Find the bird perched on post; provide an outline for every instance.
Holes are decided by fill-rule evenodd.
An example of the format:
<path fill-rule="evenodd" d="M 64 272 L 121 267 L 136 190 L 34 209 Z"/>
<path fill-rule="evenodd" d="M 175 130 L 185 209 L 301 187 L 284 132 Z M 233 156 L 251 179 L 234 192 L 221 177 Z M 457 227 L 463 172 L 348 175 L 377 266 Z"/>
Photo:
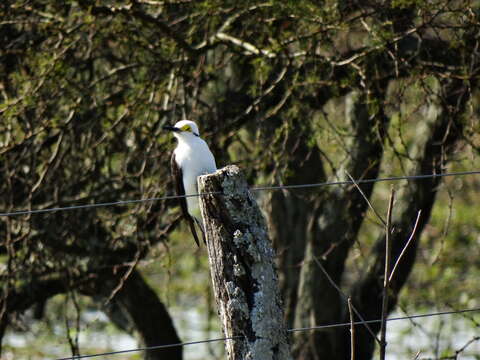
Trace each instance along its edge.
<path fill-rule="evenodd" d="M 171 159 L 171 171 L 176 187 L 177 196 L 198 194 L 197 179 L 198 176 L 215 172 L 217 169 L 214 157 L 205 141 L 200 138 L 198 128 L 195 122 L 187 120 L 181 120 L 173 126 L 164 126 L 163 129 L 171 131 L 178 141 L 177 146 L 173 152 Z M 189 224 L 190 229 L 198 247 L 199 242 L 194 223 L 195 221 L 201 230 L 205 242 L 204 228 L 199 205 L 199 198 L 195 196 L 179 198 L 182 211 Z"/>

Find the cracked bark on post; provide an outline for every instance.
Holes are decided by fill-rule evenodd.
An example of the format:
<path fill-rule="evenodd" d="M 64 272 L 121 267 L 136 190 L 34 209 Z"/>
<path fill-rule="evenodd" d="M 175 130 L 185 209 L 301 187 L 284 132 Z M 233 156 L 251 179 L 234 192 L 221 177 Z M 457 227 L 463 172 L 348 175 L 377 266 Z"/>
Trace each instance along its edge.
<path fill-rule="evenodd" d="M 226 342 L 227 358 L 231 360 L 238 359 L 265 360 L 269 359 L 284 360 L 291 359 L 284 319 L 283 310 L 279 294 L 276 270 L 274 266 L 274 253 L 268 236 L 264 219 L 238 167 L 229 165 L 213 174 L 198 177 L 199 193 L 209 193 L 200 197 L 200 206 L 205 225 L 208 252 L 214 291 L 225 336 L 235 338 Z"/>

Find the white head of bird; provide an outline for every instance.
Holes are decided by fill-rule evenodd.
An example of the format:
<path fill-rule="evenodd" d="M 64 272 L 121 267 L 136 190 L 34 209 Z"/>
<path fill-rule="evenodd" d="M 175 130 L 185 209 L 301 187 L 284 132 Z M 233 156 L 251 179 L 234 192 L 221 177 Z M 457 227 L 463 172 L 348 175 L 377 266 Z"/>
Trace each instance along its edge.
<path fill-rule="evenodd" d="M 198 127 L 195 122 L 188 120 L 182 120 L 177 122 L 174 126 L 164 126 L 163 129 L 172 131 L 174 136 L 179 140 L 185 140 L 187 141 L 193 137 L 199 137 L 199 132 Z"/>

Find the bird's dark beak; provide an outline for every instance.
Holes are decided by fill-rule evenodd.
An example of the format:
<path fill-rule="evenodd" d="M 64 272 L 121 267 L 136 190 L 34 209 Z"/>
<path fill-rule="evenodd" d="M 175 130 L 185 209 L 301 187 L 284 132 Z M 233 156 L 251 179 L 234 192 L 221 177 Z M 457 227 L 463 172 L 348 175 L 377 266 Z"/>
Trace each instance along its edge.
<path fill-rule="evenodd" d="M 168 125 L 164 125 L 166 126 L 163 126 L 163 129 L 168 131 L 179 132 L 180 130 L 180 129 L 173 126 Z"/>

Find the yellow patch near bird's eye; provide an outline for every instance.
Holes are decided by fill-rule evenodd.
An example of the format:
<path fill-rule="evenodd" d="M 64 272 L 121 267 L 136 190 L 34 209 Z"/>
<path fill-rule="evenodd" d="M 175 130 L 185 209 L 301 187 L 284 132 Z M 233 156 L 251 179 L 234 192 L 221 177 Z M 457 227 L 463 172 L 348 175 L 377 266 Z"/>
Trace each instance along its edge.
<path fill-rule="evenodd" d="M 190 125 L 185 125 L 180 128 L 183 132 L 184 131 L 191 132 L 192 131 Z"/>

